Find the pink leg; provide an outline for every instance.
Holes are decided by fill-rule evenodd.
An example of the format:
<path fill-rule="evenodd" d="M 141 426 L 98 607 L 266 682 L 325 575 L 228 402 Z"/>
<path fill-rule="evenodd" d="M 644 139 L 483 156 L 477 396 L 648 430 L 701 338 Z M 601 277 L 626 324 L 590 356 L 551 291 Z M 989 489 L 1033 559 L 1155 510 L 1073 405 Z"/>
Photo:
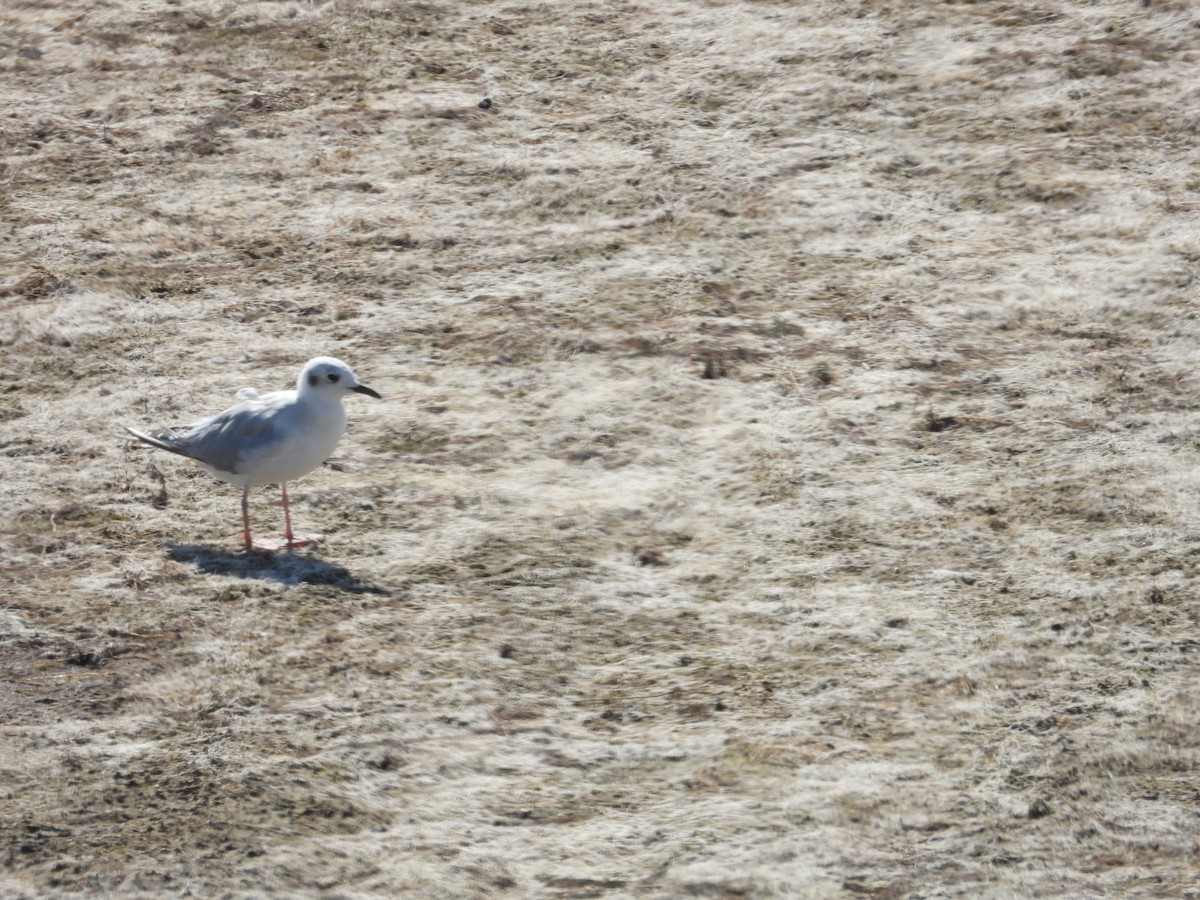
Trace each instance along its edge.
<path fill-rule="evenodd" d="M 285 530 L 284 537 L 289 547 L 293 544 L 294 538 L 290 517 L 290 511 L 289 500 L 286 483 L 281 483 L 282 504 L 285 521 Z"/>
<path fill-rule="evenodd" d="M 249 522 L 248 497 L 250 488 L 248 486 L 243 489 L 242 505 L 243 525 L 243 537 L 244 545 L 247 551 L 251 550 L 253 546 L 250 530 Z"/>
<path fill-rule="evenodd" d="M 252 546 L 256 549 L 269 552 L 302 547 L 324 540 L 324 535 L 298 535 L 293 532 L 290 514 L 290 504 L 286 483 L 281 483 L 281 498 L 285 522 L 285 530 L 282 542 L 278 540 L 255 541 Z"/>

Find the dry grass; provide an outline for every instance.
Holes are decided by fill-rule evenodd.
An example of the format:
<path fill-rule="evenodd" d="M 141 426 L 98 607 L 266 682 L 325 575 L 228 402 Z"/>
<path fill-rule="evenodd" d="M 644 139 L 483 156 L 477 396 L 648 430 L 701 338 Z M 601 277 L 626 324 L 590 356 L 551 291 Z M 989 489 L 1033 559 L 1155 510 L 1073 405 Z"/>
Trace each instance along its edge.
<path fill-rule="evenodd" d="M 1200 19 L 1186 3 L 704 3 L 86 2 L 25 0 L 0 11 L 2 278 L 0 397 L 4 602 L 0 612 L 0 894 L 626 897 L 859 896 L 1193 896 L 1196 891 L 1198 448 L 1196 88 Z M 128 448 L 118 424 L 156 424 L 223 407 L 240 386 L 281 387 L 316 353 L 344 357 L 388 402 L 351 404 L 352 430 L 329 467 L 293 487 L 297 526 L 333 534 L 319 551 L 268 561 L 240 556 L 236 492 L 178 462 Z M 262 531 L 279 516 L 271 491 L 258 492 L 253 513 Z"/>

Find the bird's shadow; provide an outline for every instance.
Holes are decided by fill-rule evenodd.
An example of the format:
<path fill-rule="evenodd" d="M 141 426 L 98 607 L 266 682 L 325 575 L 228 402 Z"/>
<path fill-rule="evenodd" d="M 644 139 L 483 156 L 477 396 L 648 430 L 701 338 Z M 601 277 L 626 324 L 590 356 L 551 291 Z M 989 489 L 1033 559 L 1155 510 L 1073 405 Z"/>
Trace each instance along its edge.
<path fill-rule="evenodd" d="M 204 574 L 230 576 L 274 581 L 291 586 L 302 584 L 329 585 L 349 593 L 385 595 L 391 593 L 386 589 L 360 580 L 344 567 L 326 562 L 316 557 L 289 552 L 274 553 L 252 552 L 231 553 L 223 549 L 197 544 L 173 545 L 168 545 L 168 557 L 174 561 L 191 565 Z"/>

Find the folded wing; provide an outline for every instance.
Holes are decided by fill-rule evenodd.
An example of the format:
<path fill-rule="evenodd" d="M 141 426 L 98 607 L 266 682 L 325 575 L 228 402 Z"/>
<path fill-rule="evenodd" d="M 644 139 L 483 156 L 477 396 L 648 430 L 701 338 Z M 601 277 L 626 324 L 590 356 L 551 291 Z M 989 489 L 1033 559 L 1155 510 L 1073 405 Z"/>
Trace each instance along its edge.
<path fill-rule="evenodd" d="M 155 430 L 144 433 L 130 428 L 125 429 L 142 441 L 152 446 L 193 459 L 221 472 L 238 474 L 242 457 L 248 455 L 268 455 L 281 438 L 277 422 L 280 403 L 263 398 L 244 401 L 215 416 L 184 426 Z"/>

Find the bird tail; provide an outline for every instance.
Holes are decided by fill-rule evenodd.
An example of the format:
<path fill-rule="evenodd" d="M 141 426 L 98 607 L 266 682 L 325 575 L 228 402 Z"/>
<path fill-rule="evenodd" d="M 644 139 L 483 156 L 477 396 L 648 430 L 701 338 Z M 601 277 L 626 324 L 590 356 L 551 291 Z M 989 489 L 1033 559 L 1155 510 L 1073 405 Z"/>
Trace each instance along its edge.
<path fill-rule="evenodd" d="M 140 432 L 125 425 L 125 430 L 144 444 L 189 458 L 193 458 L 186 452 L 166 441 L 161 437 L 156 434 Z"/>

